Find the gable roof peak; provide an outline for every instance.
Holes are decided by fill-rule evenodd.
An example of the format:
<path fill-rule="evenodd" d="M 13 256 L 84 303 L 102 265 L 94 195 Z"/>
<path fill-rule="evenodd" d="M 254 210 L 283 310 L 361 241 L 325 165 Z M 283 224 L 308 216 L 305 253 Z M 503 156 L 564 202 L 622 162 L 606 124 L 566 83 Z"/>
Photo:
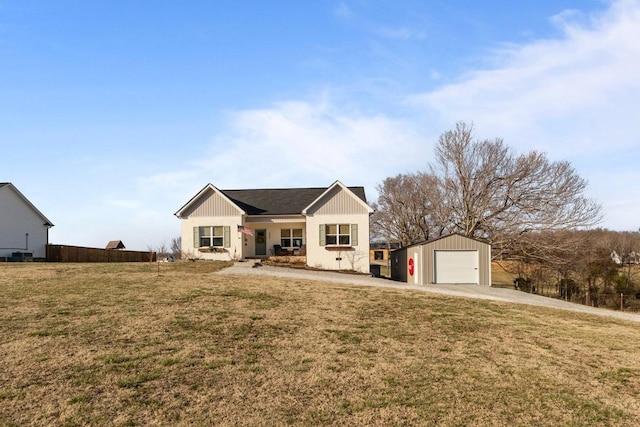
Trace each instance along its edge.
<path fill-rule="evenodd" d="M 7 187 L 13 191 L 17 196 L 39 216 L 44 220 L 44 225 L 48 227 L 52 227 L 55 225 L 50 221 L 43 214 L 10 182 L 4 182 L 0 184 L 0 189 Z"/>
<path fill-rule="evenodd" d="M 332 191 L 336 186 L 347 192 L 353 197 L 361 204 L 363 205 L 369 214 L 373 213 L 373 209 L 368 205 L 364 199 L 358 196 L 354 192 L 351 188 L 347 187 L 338 180 L 337 180 L 330 186 L 312 202 L 302 210 L 302 214 L 306 215 L 309 210 L 317 203 L 327 194 Z"/>
<path fill-rule="evenodd" d="M 306 209 L 334 187 L 338 186 L 348 192 L 357 200 L 368 208 L 363 187 L 347 187 L 336 180 L 330 187 L 274 188 L 250 189 L 235 189 L 221 190 L 209 183 L 174 214 L 179 218 L 192 206 L 197 203 L 201 196 L 208 190 L 214 191 L 238 209 L 244 215 L 304 215 Z"/>
<path fill-rule="evenodd" d="M 208 183 L 194 196 L 174 214 L 176 217 L 181 218 L 182 213 L 195 203 L 203 194 L 210 190 L 216 193 L 221 197 L 229 203 L 237 208 L 242 214 L 246 214 L 246 212 L 232 200 L 222 191 L 220 190 L 212 184 Z"/>

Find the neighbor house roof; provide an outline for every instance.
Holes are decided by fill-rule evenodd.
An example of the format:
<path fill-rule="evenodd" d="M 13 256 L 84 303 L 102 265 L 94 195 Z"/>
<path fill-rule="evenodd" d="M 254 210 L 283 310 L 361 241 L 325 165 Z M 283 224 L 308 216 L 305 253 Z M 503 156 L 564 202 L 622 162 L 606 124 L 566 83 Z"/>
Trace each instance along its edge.
<path fill-rule="evenodd" d="M 30 202 L 12 183 L 8 182 L 0 183 L 0 189 L 7 188 L 11 189 L 16 195 L 24 201 L 24 203 L 28 205 L 37 215 L 41 217 L 44 222 L 44 225 L 48 227 L 52 227 L 55 225 L 50 221 Z"/>
<path fill-rule="evenodd" d="M 106 249 L 125 249 L 125 246 L 121 240 L 112 240 L 114 241 L 109 241 L 107 245 L 106 244 Z"/>
<path fill-rule="evenodd" d="M 259 189 L 217 190 L 221 193 L 241 209 L 248 215 L 284 215 L 301 214 L 312 204 L 325 194 L 333 185 L 329 187 L 301 188 Z M 364 187 L 357 186 L 355 187 L 345 187 L 357 197 L 366 205 L 366 200 Z M 179 210 L 176 214 L 178 216 L 190 205 L 208 188 L 216 188 L 209 184 L 200 192 Z"/>

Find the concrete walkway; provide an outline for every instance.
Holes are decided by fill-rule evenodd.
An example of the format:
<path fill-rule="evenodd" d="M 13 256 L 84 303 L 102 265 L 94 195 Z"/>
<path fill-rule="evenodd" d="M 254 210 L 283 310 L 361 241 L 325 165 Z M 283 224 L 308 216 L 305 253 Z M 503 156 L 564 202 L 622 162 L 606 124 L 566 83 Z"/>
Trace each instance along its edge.
<path fill-rule="evenodd" d="M 568 302 L 556 299 L 509 289 L 475 285 L 430 285 L 418 286 L 370 276 L 335 272 L 317 271 L 294 268 L 267 266 L 254 266 L 254 262 L 238 262 L 232 267 L 222 270 L 215 274 L 234 275 L 263 275 L 348 284 L 428 292 L 468 298 L 491 300 L 545 307 L 598 315 L 636 322 L 640 322 L 640 314 L 629 313 L 600 308 L 596 308 Z"/>

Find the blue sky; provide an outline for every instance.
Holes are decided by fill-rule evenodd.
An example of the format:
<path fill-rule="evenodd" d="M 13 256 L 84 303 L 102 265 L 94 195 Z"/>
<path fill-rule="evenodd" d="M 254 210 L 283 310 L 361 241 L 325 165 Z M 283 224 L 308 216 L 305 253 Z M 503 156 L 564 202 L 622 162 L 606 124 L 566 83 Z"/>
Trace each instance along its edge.
<path fill-rule="evenodd" d="M 640 205 L 640 119 L 640 0 L 578 0 L 395 1 L 108 1 L 0 0 L 0 180 L 14 183 L 55 225 L 49 234 L 52 243 L 102 247 L 110 240 L 121 239 L 129 249 L 147 250 L 179 236 L 179 220 L 172 215 L 208 182 L 222 189 L 276 187 L 327 186 L 336 181 L 365 187 L 369 200 L 376 199 L 375 187 L 386 177 L 425 169 L 433 157 L 433 147 L 439 135 L 461 121 L 473 122 L 479 139 L 500 137 L 517 152 L 545 151 L 552 160 L 568 160 L 590 184 L 587 195 L 602 203 L 606 217 L 601 226 L 616 230 L 638 230 Z"/>

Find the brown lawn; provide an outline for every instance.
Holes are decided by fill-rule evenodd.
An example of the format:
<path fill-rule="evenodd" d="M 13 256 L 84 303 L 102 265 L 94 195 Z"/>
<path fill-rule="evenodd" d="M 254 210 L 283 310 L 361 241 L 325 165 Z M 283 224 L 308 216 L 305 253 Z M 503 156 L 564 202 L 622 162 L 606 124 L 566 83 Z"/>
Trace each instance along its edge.
<path fill-rule="evenodd" d="M 0 264 L 0 425 L 239 425 L 258 426 L 297 425 L 423 425 L 640 426 L 640 329 L 637 324 L 606 318 L 512 304 L 455 298 L 416 292 L 259 277 L 234 277 L 212 274 L 221 265 L 207 262 L 152 264 Z"/>

